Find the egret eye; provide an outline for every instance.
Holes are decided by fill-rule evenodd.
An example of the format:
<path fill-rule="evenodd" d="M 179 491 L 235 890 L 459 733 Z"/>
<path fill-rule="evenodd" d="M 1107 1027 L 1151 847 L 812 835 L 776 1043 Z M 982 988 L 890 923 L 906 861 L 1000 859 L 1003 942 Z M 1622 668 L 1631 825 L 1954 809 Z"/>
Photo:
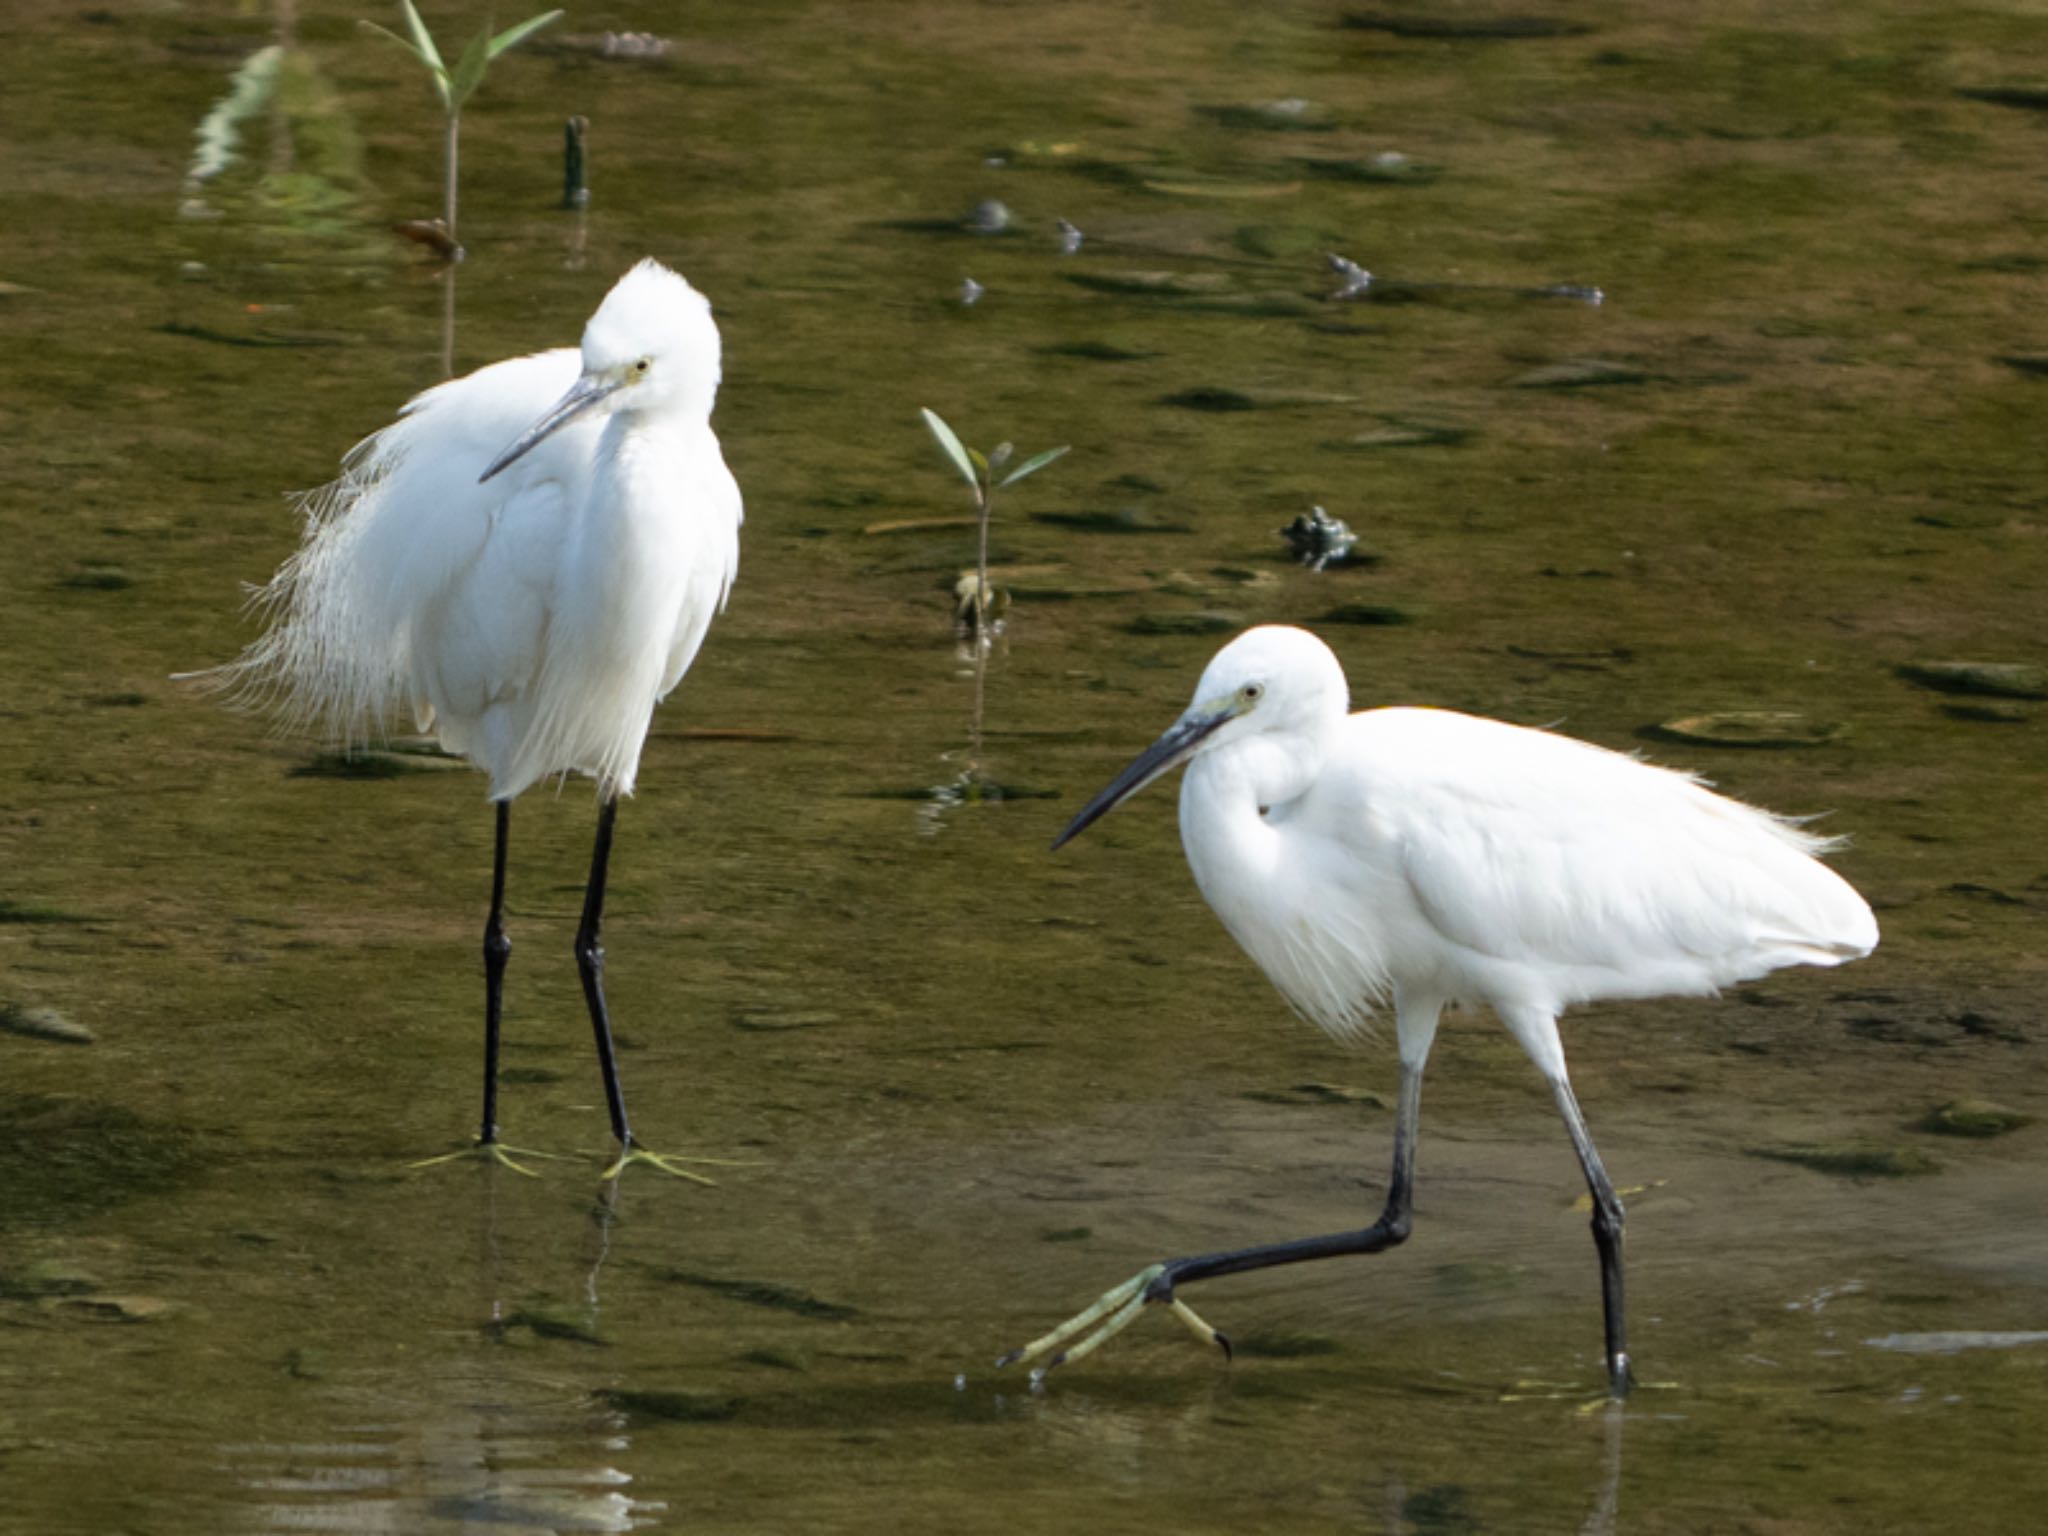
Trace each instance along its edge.
<path fill-rule="evenodd" d="M 1264 691 L 1262 684 L 1249 682 L 1240 689 L 1240 697 L 1248 704 L 1255 703 L 1262 695 Z"/>
<path fill-rule="evenodd" d="M 643 356 L 633 364 L 633 372 L 635 376 L 645 376 L 651 371 L 651 359 Z"/>

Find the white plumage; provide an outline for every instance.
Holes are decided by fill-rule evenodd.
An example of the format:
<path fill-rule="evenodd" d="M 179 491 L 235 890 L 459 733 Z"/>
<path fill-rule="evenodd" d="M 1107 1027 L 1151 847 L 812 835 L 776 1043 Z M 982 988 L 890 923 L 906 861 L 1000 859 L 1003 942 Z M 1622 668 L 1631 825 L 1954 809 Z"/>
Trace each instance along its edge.
<path fill-rule="evenodd" d="M 355 742 L 376 736 L 405 714 L 490 774 L 492 799 L 509 800 L 543 777 L 574 771 L 595 776 L 602 794 L 631 793 L 652 709 L 689 667 L 736 574 L 742 500 L 708 421 L 720 374 L 719 336 L 705 299 L 680 276 L 649 259 L 621 278 L 585 328 L 583 344 L 503 361 L 417 395 L 391 424 L 350 451 L 341 478 L 306 499 L 306 542 L 259 597 L 274 625 L 221 679 L 279 704 L 287 718 Z M 580 378 L 610 386 L 490 479 L 479 481 L 509 445 L 578 387 Z"/>
<path fill-rule="evenodd" d="M 689 668 L 736 575 L 742 499 L 708 422 L 720 379 L 720 338 L 707 301 L 678 274 L 649 259 L 623 275 L 586 325 L 580 345 L 507 360 L 421 393 L 386 427 L 348 453 L 339 480 L 304 498 L 305 542 L 257 598 L 272 624 L 240 659 L 203 677 L 243 698 L 275 706 L 288 724 L 318 726 L 348 743 L 378 738 L 404 715 L 486 771 L 497 807 L 492 906 L 485 933 L 486 1041 L 480 1151 L 510 1163 L 496 1136 L 496 1076 L 503 975 L 511 946 L 503 925 L 510 801 L 540 779 L 579 771 L 596 779 L 601 809 L 576 951 L 621 1158 L 699 1177 L 634 1145 L 619 1084 L 602 986 L 601 917 L 617 802 L 632 791 L 653 708 Z"/>
<path fill-rule="evenodd" d="M 1421 1076 L 1444 1008 L 1450 1003 L 1489 1004 L 1547 1077 L 1591 1190 L 1603 1281 L 1608 1375 L 1616 1396 L 1628 1389 L 1621 1252 L 1623 1214 L 1569 1084 L 1556 1019 L 1568 1006 L 1593 1000 L 1700 994 L 1792 964 L 1831 966 L 1868 954 L 1879 936 L 1867 903 L 1815 857 L 1834 845 L 1789 820 L 1717 795 L 1697 778 L 1546 732 L 1429 708 L 1384 708 L 1351 715 L 1342 667 L 1321 640 L 1299 629 L 1266 626 L 1238 636 L 1209 663 L 1188 711 L 1075 818 L 1055 847 L 1177 764 L 1188 762 L 1180 797 L 1181 838 L 1197 884 L 1226 927 L 1300 1013 L 1337 1035 L 1357 1034 L 1381 1005 L 1393 1006 L 1402 1071 L 1387 1208 L 1371 1228 L 1157 1263 L 1008 1359 L 1077 1358 L 1115 1334 L 1149 1301 L 1168 1302 L 1203 1338 L 1222 1340 L 1175 1297 L 1175 1285 L 1251 1269 L 1390 1248 L 1408 1237 Z"/>
<path fill-rule="evenodd" d="M 1251 630 L 1220 652 L 1203 675 L 1192 715 L 1258 687 L 1257 703 L 1204 740 L 1182 781 L 1180 816 L 1184 846 L 1200 889 L 1234 936 L 1301 1013 L 1339 1036 L 1357 1031 L 1374 1007 L 1391 1000 L 1419 1029 L 1423 1012 L 1451 1002 L 1492 1005 L 1550 1077 L 1564 1071 L 1553 1019 L 1568 1006 L 1593 1000 L 1700 994 L 1792 964 L 1834 965 L 1870 952 L 1878 936 L 1868 905 L 1814 855 L 1832 846 L 1786 819 L 1716 794 L 1694 777 L 1548 732 L 1431 708 L 1385 708 L 1350 714 L 1342 668 L 1323 642 L 1296 628 Z"/>

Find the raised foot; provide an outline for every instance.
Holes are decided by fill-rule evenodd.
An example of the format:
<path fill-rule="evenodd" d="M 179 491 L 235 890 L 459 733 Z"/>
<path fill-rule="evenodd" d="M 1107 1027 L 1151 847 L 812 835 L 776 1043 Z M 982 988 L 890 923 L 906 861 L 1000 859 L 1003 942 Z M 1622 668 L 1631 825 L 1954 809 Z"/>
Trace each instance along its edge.
<path fill-rule="evenodd" d="M 717 1187 L 714 1179 L 679 1165 L 686 1164 L 726 1167 L 743 1167 L 756 1165 L 746 1161 L 661 1154 L 628 1143 L 613 1163 L 604 1170 L 600 1177 L 607 1181 L 617 1178 L 629 1165 L 646 1164 L 668 1174 L 710 1187 Z"/>
<path fill-rule="evenodd" d="M 1229 1341 L 1171 1292 L 1171 1286 L 1160 1286 L 1169 1266 L 1156 1263 L 1103 1294 L 1097 1301 L 1041 1337 L 997 1359 L 997 1367 L 1030 1362 L 1051 1354 L 1045 1365 L 1032 1373 L 1035 1381 L 1062 1364 L 1080 1360 L 1128 1326 L 1150 1301 L 1164 1301 L 1175 1315 L 1203 1342 L 1221 1348 L 1227 1360 L 1232 1355 Z M 1079 1342 L 1067 1348 L 1068 1341 L 1084 1333 Z"/>
<path fill-rule="evenodd" d="M 524 1176 L 537 1178 L 540 1174 L 516 1161 L 514 1156 L 546 1160 L 574 1160 L 573 1155 L 552 1153 L 506 1146 L 496 1141 L 478 1141 L 455 1151 L 409 1163 L 408 1168 L 423 1168 L 466 1159 L 478 1159 L 494 1162 Z"/>

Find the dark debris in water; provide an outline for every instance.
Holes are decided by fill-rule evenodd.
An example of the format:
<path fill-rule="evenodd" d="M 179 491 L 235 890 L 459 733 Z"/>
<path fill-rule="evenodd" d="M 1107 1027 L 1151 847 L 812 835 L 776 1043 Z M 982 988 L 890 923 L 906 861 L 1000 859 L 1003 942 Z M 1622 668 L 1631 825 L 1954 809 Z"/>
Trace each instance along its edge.
<path fill-rule="evenodd" d="M 2025 723 L 2032 717 L 2027 711 L 2013 706 L 1993 703 L 1966 703 L 1952 702 L 1942 705 L 1942 713 L 1949 718 L 1974 723 L 2013 724 Z"/>
<path fill-rule="evenodd" d="M 1745 1149 L 1749 1156 L 1789 1163 L 1837 1176 L 1856 1178 L 1894 1178 L 1920 1176 L 1940 1172 L 1941 1163 L 1923 1150 L 1912 1146 L 1868 1141 L 1844 1141 L 1840 1142 L 1796 1143 L 1750 1147 Z"/>
<path fill-rule="evenodd" d="M 2010 1133 L 2032 1123 L 2033 1116 L 1986 1100 L 1965 1098 L 1952 1101 L 1929 1112 L 1919 1124 L 1919 1129 L 1930 1133 L 1958 1137 L 1986 1139 Z"/>
<path fill-rule="evenodd" d="M 1010 800 L 1037 800 L 1059 798 L 1059 790 L 1021 783 L 1007 783 L 980 775 L 964 775 L 959 779 L 941 784 L 877 789 L 860 794 L 857 798 L 941 803 L 945 804 L 994 803 Z"/>
<path fill-rule="evenodd" d="M 1375 156 L 1360 158 L 1309 156 L 1298 157 L 1293 163 L 1309 175 L 1326 180 L 1383 185 L 1425 185 L 1438 179 L 1440 172 L 1435 166 L 1416 161 L 1398 152 L 1384 152 Z"/>
<path fill-rule="evenodd" d="M 1348 560 L 1356 544 L 1357 536 L 1346 523 L 1330 515 L 1318 504 L 1279 530 L 1296 559 L 1310 569 L 1319 571 Z"/>
<path fill-rule="evenodd" d="M 1651 739 L 1703 746 L 1766 750 L 1814 747 L 1837 741 L 1847 730 L 1840 722 L 1818 721 L 1796 711 L 1724 711 L 1723 712 L 1679 718 L 1646 727 L 1642 733 Z"/>
<path fill-rule="evenodd" d="M 1357 602 L 1337 605 L 1320 615 L 1319 623 L 1375 627 L 1405 625 L 1413 622 L 1413 616 L 1406 611 L 1391 605 Z M 1354 559 L 1350 563 L 1361 563 Z"/>
<path fill-rule="evenodd" d="M 0 1031 L 64 1044 L 91 1044 L 95 1039 L 94 1031 L 53 1007 L 0 1002 Z"/>
<path fill-rule="evenodd" d="M 851 1321 L 861 1314 L 853 1307 L 820 1299 L 806 1292 L 766 1282 L 730 1279 L 675 1269 L 660 1271 L 659 1279 L 699 1289 L 742 1304 L 783 1312 L 818 1321 Z"/>
<path fill-rule="evenodd" d="M 742 1401 L 737 1395 L 712 1391 L 681 1389 L 640 1389 L 613 1388 L 600 1390 L 596 1395 L 609 1406 L 639 1418 L 688 1423 L 724 1422 L 737 1416 Z"/>
<path fill-rule="evenodd" d="M 103 566 L 81 570 L 61 579 L 57 585 L 63 588 L 85 591 L 123 591 L 135 585 L 134 578 L 116 567 Z"/>
<path fill-rule="evenodd" d="M 80 924 L 97 922 L 101 919 L 41 902 L 27 902 L 0 898 L 0 924 Z"/>
<path fill-rule="evenodd" d="M 2048 87 L 2034 86 L 2018 87 L 2007 86 L 2003 87 L 1965 87 L 1957 89 L 1956 94 L 1966 99 L 2024 110 L 2048 112 Z"/>
<path fill-rule="evenodd" d="M 542 1302 L 534 1302 L 513 1310 L 486 1326 L 486 1331 L 491 1337 L 504 1341 L 522 1331 L 539 1338 L 571 1342 L 600 1347 L 606 1344 L 589 1309 Z"/>
<path fill-rule="evenodd" d="M 1307 1103 L 1315 1104 L 1359 1106 L 1383 1110 L 1389 1107 L 1384 1096 L 1372 1090 L 1346 1085 L 1316 1081 L 1297 1084 L 1284 1089 L 1258 1089 L 1245 1091 L 1240 1097 L 1256 1102 L 1292 1105 Z"/>
<path fill-rule="evenodd" d="M 1933 661 L 1900 665 L 1897 675 L 1916 684 L 1939 692 L 2032 700 L 2048 700 L 2048 667 L 2022 663 L 1959 661 Z"/>
<path fill-rule="evenodd" d="M 2026 1045 L 2031 1042 L 2026 1029 L 1972 1009 L 1953 1014 L 1914 1008 L 1882 993 L 1845 993 L 1841 1001 L 1877 1005 L 1887 1012 L 1860 1014 L 1845 1021 L 1844 1027 L 1849 1034 L 1880 1045 L 1940 1049 L 1956 1047 L 1976 1040 L 1990 1040 L 2009 1045 Z M 1997 904 L 2020 903 L 2022 899 L 1980 887 Z M 1967 888 L 1957 894 L 1972 894 Z"/>
<path fill-rule="evenodd" d="M 1094 533 L 1183 535 L 1194 532 L 1193 523 L 1168 517 L 1137 507 L 1122 507 L 1111 510 L 1034 512 L 1030 515 L 1033 522 Z"/>
<path fill-rule="evenodd" d="M 1348 404 L 1356 400 L 1354 395 L 1333 392 L 1252 387 L 1242 389 L 1219 386 L 1199 386 L 1160 397 L 1159 404 L 1185 409 L 1212 412 L 1232 412 Z"/>
<path fill-rule="evenodd" d="M 320 336 L 277 333 L 263 334 L 258 333 L 242 334 L 230 333 L 199 325 L 180 322 L 167 322 L 154 328 L 161 333 L 228 346 L 255 348 L 318 348 L 344 346 L 350 344 L 340 338 Z"/>
<path fill-rule="evenodd" d="M 1081 341 L 1044 345 L 1032 349 L 1040 355 L 1067 357 L 1082 360 L 1108 362 L 1126 362 L 1150 360 L 1165 355 L 1159 352 L 1135 350 L 1095 341 Z"/>
<path fill-rule="evenodd" d="M 1406 39 L 1446 41 L 1508 41 L 1554 39 L 1582 36 L 1594 30 L 1588 25 L 1562 18 L 1537 15 L 1457 16 L 1427 13 L 1363 11 L 1346 13 L 1339 22 L 1344 28 L 1379 32 Z"/>

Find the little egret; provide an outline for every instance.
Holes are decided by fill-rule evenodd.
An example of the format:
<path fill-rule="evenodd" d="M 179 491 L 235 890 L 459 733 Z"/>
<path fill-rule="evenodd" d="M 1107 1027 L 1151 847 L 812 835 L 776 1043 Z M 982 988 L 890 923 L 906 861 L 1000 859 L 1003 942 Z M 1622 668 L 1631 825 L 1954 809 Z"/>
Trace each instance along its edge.
<path fill-rule="evenodd" d="M 1712 793 L 1696 778 L 1555 734 L 1434 708 L 1384 708 L 1348 714 L 1348 685 L 1337 659 L 1317 637 L 1293 627 L 1257 627 L 1214 656 L 1181 718 L 1079 813 L 1053 846 L 1062 846 L 1116 805 L 1184 761 L 1179 825 L 1197 885 L 1227 929 L 1299 1012 L 1337 1037 L 1358 1034 L 1379 1004 L 1393 1008 L 1400 1066 L 1391 1176 L 1383 1214 L 1366 1229 L 1152 1264 L 1064 1324 L 999 1362 L 1078 1359 L 1122 1329 L 1150 1302 L 1166 1303 L 1203 1340 L 1229 1346 L 1176 1295 L 1177 1287 L 1220 1275 L 1391 1248 L 1408 1237 L 1422 1072 L 1445 1005 L 1487 1003 L 1548 1079 L 1593 1198 L 1610 1391 L 1621 1397 L 1631 1383 L 1624 1314 L 1621 1209 L 1568 1081 L 1556 1020 L 1569 1005 L 1599 999 L 1701 994 L 1792 964 L 1831 966 L 1869 954 L 1879 935 L 1866 902 L 1813 856 L 1833 846 L 1785 819 Z"/>
<path fill-rule="evenodd" d="M 509 953 L 504 906 L 510 802 L 535 782 L 577 771 L 595 778 L 600 805 L 591 870 L 574 947 L 620 1156 L 606 1176 L 635 1160 L 701 1179 L 635 1143 L 621 1090 L 602 985 L 601 918 L 618 798 L 631 793 L 653 708 L 688 670 L 736 575 L 742 499 L 709 422 L 720 375 L 720 338 L 707 300 L 678 274 L 649 258 L 625 273 L 589 320 L 579 349 L 566 347 L 499 362 L 420 394 L 387 426 L 347 454 L 340 479 L 305 498 L 305 542 L 258 597 L 272 625 L 240 659 L 205 676 L 216 685 L 278 708 L 288 724 L 319 725 L 351 743 L 374 739 L 402 711 L 489 775 L 496 817 L 491 903 L 483 944 L 486 982 L 483 1112 L 475 1151 L 518 1168 L 497 1139 L 496 1088 L 503 978 Z"/>

